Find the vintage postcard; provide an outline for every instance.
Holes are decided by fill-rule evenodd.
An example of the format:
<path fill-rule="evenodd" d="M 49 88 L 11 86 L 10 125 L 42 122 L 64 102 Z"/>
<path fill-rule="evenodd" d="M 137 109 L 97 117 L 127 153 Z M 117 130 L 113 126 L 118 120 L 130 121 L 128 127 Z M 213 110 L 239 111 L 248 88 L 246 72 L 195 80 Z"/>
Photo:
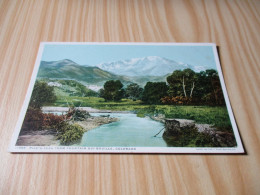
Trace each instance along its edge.
<path fill-rule="evenodd" d="M 217 52 L 216 45 L 211 43 L 118 43 L 46 42 L 41 43 L 28 91 L 11 143 L 10 152 L 77 153 L 243 153 L 244 151 L 232 111 L 221 70 Z"/>

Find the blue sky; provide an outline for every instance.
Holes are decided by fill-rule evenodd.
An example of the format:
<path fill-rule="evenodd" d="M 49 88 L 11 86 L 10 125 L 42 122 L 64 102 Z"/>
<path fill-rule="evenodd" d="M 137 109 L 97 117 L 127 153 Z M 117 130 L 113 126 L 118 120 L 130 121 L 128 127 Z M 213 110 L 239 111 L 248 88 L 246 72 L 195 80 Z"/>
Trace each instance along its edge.
<path fill-rule="evenodd" d="M 216 69 L 216 67 L 213 50 L 211 46 L 203 46 L 171 45 L 96 45 L 58 44 L 46 44 L 43 51 L 42 60 L 45 61 L 56 61 L 65 59 L 69 59 L 81 65 L 89 65 L 93 66 L 102 63 L 107 62 L 111 62 L 121 60 L 144 57 L 149 56 L 158 56 L 167 58 L 175 61 L 189 64 L 194 65 L 205 66 Z"/>

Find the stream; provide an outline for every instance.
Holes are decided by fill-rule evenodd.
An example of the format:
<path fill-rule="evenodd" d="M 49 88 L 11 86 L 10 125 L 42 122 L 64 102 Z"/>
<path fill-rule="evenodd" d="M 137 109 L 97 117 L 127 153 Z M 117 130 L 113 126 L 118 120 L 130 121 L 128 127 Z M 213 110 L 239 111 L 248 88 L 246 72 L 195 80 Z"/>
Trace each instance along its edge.
<path fill-rule="evenodd" d="M 85 132 L 82 138 L 80 145 L 81 146 L 109 147 L 113 147 L 117 146 L 122 147 L 165 147 L 167 146 L 165 142 L 162 137 L 163 131 L 155 137 L 153 136 L 158 133 L 164 126 L 162 123 L 153 120 L 149 118 L 141 118 L 136 116 L 136 114 L 128 113 L 127 114 L 123 113 L 91 113 L 92 116 L 109 115 L 111 117 L 115 117 L 120 119 L 119 121 L 108 124 L 103 125 L 89 131 Z"/>

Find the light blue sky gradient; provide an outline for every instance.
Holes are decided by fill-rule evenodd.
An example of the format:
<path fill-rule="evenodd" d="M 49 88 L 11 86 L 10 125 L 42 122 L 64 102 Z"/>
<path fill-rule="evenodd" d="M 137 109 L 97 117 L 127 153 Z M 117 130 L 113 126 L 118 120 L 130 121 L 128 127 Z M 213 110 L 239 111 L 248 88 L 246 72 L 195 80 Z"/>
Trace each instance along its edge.
<path fill-rule="evenodd" d="M 111 62 L 120 60 L 124 60 L 134 58 L 138 58 L 150 56 L 158 56 L 167 58 L 174 61 L 189 64 L 196 66 L 205 66 L 216 69 L 216 67 L 213 50 L 212 46 L 203 46 L 171 45 L 78 45 L 70 44 L 66 45 L 62 44 L 47 44 L 44 48 L 42 59 L 44 61 L 56 61 L 65 59 L 69 59 L 81 65 L 89 65 L 94 66 L 101 63 L 107 62 Z"/>

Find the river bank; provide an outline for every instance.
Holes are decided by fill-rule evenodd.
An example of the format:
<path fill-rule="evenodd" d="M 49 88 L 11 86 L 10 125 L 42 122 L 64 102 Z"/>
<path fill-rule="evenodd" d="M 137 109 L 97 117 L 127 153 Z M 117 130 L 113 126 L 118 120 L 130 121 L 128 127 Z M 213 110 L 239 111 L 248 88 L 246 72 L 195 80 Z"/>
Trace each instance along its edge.
<path fill-rule="evenodd" d="M 121 111 L 105 110 L 97 109 L 90 107 L 78 107 L 79 110 L 83 110 L 88 112 L 91 113 L 133 113 L 129 111 Z M 65 113 L 69 111 L 69 107 L 50 107 L 44 106 L 46 107 L 42 107 L 42 111 L 45 113 L 52 112 L 60 112 L 65 114 Z"/>
<path fill-rule="evenodd" d="M 16 145 L 19 146 L 56 146 L 60 145 L 60 141 L 58 140 L 57 139 L 56 133 L 50 130 L 42 130 L 38 131 L 31 131 L 21 132 L 21 133 L 18 138 Z"/>
<path fill-rule="evenodd" d="M 113 118 L 108 115 L 106 116 L 91 116 L 83 121 L 76 121 L 72 122 L 72 123 L 80 125 L 84 130 L 85 132 L 98 127 L 102 125 L 107 124 L 118 121 L 120 119 L 116 118 Z"/>
<path fill-rule="evenodd" d="M 171 120 L 175 120 L 179 122 L 181 127 L 186 126 L 195 126 L 197 128 L 198 132 L 213 132 L 217 131 L 217 128 L 213 127 L 213 125 L 207 124 L 201 124 L 197 123 L 193 120 L 185 119 L 178 119 L 174 118 Z M 162 123 L 164 124 L 167 119 L 167 117 L 166 119 L 163 115 L 159 115 L 157 116 L 150 116 L 151 119 Z"/>
<path fill-rule="evenodd" d="M 110 116 L 112 118 L 116 118 L 120 119 L 117 122 L 104 125 L 98 127 L 92 130 L 85 133 L 84 134 L 81 141 L 80 146 L 99 147 L 166 147 L 166 144 L 161 135 L 154 137 L 157 132 L 165 126 L 161 123 L 153 120 L 147 117 L 138 117 L 137 114 L 131 113 L 127 114 L 117 113 L 111 113 Z M 99 116 L 103 114 L 95 114 L 95 116 Z"/>
<path fill-rule="evenodd" d="M 21 131 L 16 144 L 18 146 L 55 146 L 60 145 L 60 141 L 57 138 L 57 131 L 52 129 L 45 129 L 41 130 Z M 102 125 L 107 124 L 118 121 L 119 120 L 118 118 L 110 117 L 108 113 L 112 113 L 108 111 L 107 111 L 106 115 L 96 116 L 92 116 L 90 115 L 83 120 L 80 121 L 76 120 L 69 120 L 67 121 L 71 124 L 77 124 L 81 126 L 83 128 L 84 132 L 94 129 Z M 63 107 L 43 107 L 42 110 L 45 113 L 66 114 L 69 110 L 69 108 Z M 79 110 L 83 110 L 92 113 L 103 113 L 104 110 L 102 110 L 94 109 L 89 107 L 85 107 Z"/>
<path fill-rule="evenodd" d="M 170 118 L 166 118 L 162 114 L 157 116 L 150 116 L 151 119 L 160 122 L 164 124 L 165 129 L 163 135 L 163 137 L 169 146 L 183 146 L 187 142 L 186 145 L 190 143 L 186 141 L 190 139 L 190 140 L 193 145 L 192 140 L 196 140 L 196 146 L 203 146 L 206 144 L 211 147 L 232 147 L 236 146 L 236 141 L 233 133 L 229 132 L 222 131 L 210 124 L 200 124 L 193 120 L 183 119 Z M 194 134 L 193 136 L 192 138 L 192 134 Z"/>

